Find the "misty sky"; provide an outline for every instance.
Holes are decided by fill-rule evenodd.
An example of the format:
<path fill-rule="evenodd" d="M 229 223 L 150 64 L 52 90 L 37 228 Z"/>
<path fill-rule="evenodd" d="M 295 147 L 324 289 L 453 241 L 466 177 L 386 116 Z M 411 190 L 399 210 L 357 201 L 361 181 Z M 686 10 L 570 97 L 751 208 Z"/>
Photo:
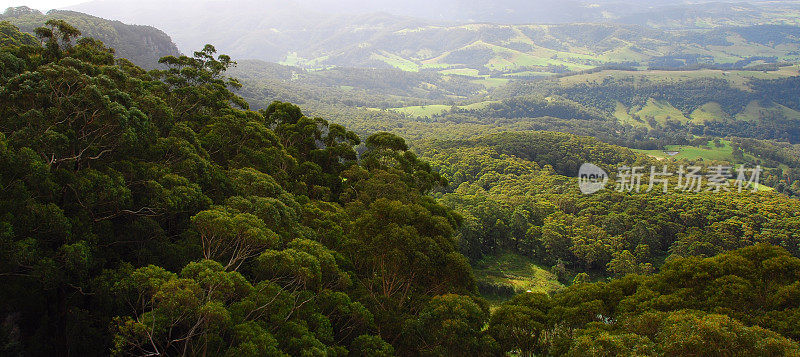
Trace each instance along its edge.
<path fill-rule="evenodd" d="M 329 7 L 325 9 L 330 11 L 339 7 L 348 8 L 367 7 L 378 8 L 382 10 L 390 10 L 396 7 L 403 7 L 403 0 L 393 5 L 394 1 L 383 1 L 382 4 L 376 7 L 372 0 L 298 0 L 297 2 L 309 5 L 313 8 L 316 6 Z M 8 7 L 15 6 L 26 6 L 44 11 L 57 8 L 62 8 L 92 1 L 90 0 L 0 0 L 0 11 Z M 584 2 L 588 3 L 597 2 L 601 3 L 606 2 L 614 2 L 614 0 L 578 0 L 578 2 Z M 416 5 L 420 5 L 424 8 L 431 3 L 431 0 L 426 1 L 417 1 Z M 434 3 L 438 2 L 449 3 L 458 1 L 448 0 L 433 0 Z M 681 0 L 659 0 L 654 3 L 663 2 L 681 2 Z M 647 0 L 627 0 L 633 2 L 642 2 L 647 3 Z M 208 0 L 197 0 L 197 2 L 208 2 Z M 723 1 L 733 1 L 731 0 L 720 0 Z M 626 0 L 616 0 L 624 2 Z"/>
<path fill-rule="evenodd" d="M 28 6 L 28 7 L 44 11 L 50 10 L 51 9 L 65 7 L 88 1 L 86 0 L 0 0 L 0 12 L 6 8 L 14 6 Z"/>

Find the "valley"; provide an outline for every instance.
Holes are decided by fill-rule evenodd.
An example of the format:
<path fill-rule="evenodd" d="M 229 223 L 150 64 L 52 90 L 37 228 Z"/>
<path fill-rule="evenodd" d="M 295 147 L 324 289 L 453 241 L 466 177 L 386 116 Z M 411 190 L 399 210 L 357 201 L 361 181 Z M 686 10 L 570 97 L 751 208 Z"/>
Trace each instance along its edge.
<path fill-rule="evenodd" d="M 800 4 L 794 1 L 647 2 L 636 0 L 567 1 L 531 0 L 407 2 L 206 0 L 150 1 L 97 0 L 47 13 L 19 6 L 0 14 L 0 280 L 0 355 L 79 355 L 342 356 L 530 356 L 635 355 L 658 356 L 797 355 L 800 349 L 800 86 Z M 587 162 L 609 181 L 592 193 L 584 191 Z M 699 188 L 687 187 L 689 167 L 697 167 Z M 641 182 L 632 180 L 630 167 L 642 168 Z M 653 187 L 656 169 L 666 177 Z"/>

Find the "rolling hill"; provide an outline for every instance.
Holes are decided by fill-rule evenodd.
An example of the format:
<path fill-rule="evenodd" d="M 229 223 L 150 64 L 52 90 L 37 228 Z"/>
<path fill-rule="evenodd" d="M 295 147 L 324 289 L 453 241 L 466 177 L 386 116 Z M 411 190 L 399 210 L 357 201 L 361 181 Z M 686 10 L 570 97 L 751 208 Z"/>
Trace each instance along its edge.
<path fill-rule="evenodd" d="M 127 58 L 137 65 L 147 68 L 152 68 L 156 66 L 159 58 L 170 55 L 178 55 L 180 52 L 169 36 L 162 31 L 150 26 L 127 25 L 119 21 L 114 21 L 71 11 L 64 11 L 54 10 L 44 14 L 39 11 L 25 7 L 7 8 L 4 13 L 0 15 L 0 21 L 6 21 L 16 26 L 23 32 L 32 33 L 35 28 L 42 26 L 50 19 L 63 19 L 81 31 L 84 36 L 91 37 L 101 40 L 108 46 L 114 48 L 118 57 Z"/>
<path fill-rule="evenodd" d="M 436 2 L 408 17 L 416 3 L 390 6 L 384 2 L 358 7 L 351 1 L 334 7 L 328 2 L 290 2 L 241 0 L 233 3 L 213 1 L 198 2 L 176 1 L 165 4 L 145 1 L 154 6 L 141 6 L 113 0 L 102 0 L 75 6 L 75 10 L 130 22 L 157 26 L 171 35 L 184 52 L 196 50 L 208 42 L 237 59 L 257 59 L 316 69 L 332 66 L 394 68 L 410 71 L 460 71 L 475 80 L 485 80 L 490 77 L 526 78 L 611 65 L 646 67 L 677 67 L 701 65 L 719 65 L 733 67 L 798 60 L 800 51 L 797 15 L 800 9 L 795 3 L 711 3 L 679 4 L 671 2 L 656 6 L 643 2 L 601 2 L 593 5 L 580 2 L 535 2 L 505 1 L 489 5 L 467 0 Z M 433 14 L 447 12 L 448 6 L 452 14 L 444 18 Z M 503 9 L 508 16 L 491 15 Z M 485 13 L 484 17 L 472 17 L 469 13 Z"/>

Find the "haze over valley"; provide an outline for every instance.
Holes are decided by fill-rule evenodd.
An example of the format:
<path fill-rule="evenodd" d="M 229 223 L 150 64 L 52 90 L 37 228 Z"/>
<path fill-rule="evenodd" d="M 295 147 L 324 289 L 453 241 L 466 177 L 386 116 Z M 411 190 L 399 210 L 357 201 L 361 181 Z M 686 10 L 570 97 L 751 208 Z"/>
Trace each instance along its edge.
<path fill-rule="evenodd" d="M 800 356 L 800 1 L 497 0 L 387 1 L 325 0 L 13 1 L 0 17 L 0 356 L 174 356 Z"/>

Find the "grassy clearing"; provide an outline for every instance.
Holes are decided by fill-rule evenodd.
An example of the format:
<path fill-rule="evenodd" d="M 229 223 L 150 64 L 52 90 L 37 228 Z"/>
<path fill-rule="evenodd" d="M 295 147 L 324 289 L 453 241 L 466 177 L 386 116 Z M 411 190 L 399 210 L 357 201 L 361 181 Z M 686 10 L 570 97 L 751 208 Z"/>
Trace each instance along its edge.
<path fill-rule="evenodd" d="M 444 105 L 425 105 L 421 106 L 412 106 L 390 109 L 410 116 L 421 117 L 430 117 L 439 114 L 441 114 L 449 110 L 452 106 Z"/>
<path fill-rule="evenodd" d="M 670 145 L 666 147 L 666 151 L 677 151 L 681 152 L 675 157 L 680 158 L 685 158 L 691 160 L 697 160 L 701 159 L 706 160 L 732 160 L 732 156 L 733 150 L 729 141 L 721 141 L 722 147 L 717 147 L 713 142 L 709 142 L 708 145 L 700 147 L 690 146 Z"/>
<path fill-rule="evenodd" d="M 660 100 L 649 99 L 646 105 L 636 112 L 636 114 L 645 121 L 649 121 L 650 119 L 654 119 L 658 123 L 662 125 L 671 120 L 683 123 L 689 122 L 689 119 L 685 117 L 681 111 L 668 102 Z"/>
<path fill-rule="evenodd" d="M 617 102 L 613 115 L 620 124 L 646 128 L 651 128 L 651 120 L 663 125 L 666 122 L 671 120 L 683 123 L 703 124 L 709 122 L 730 121 L 735 119 L 732 116 L 725 112 L 721 106 L 715 102 L 709 102 L 699 107 L 693 111 L 687 116 L 668 102 L 659 100 L 649 99 L 646 105 L 642 107 L 637 106 L 630 108 L 621 103 Z M 756 121 L 763 117 L 767 109 L 763 108 L 756 102 L 747 107 L 743 112 L 736 116 L 736 120 L 741 120 Z M 775 110 L 780 110 L 785 113 L 787 111 L 782 108 L 774 109 Z M 792 117 L 790 112 L 786 117 Z"/>
<path fill-rule="evenodd" d="M 481 85 L 488 89 L 498 88 L 507 84 L 511 80 L 507 78 L 496 78 L 487 76 L 481 79 L 471 80 L 470 82 Z"/>
<path fill-rule="evenodd" d="M 633 150 L 657 158 L 668 158 L 694 160 L 708 160 L 733 161 L 733 149 L 730 141 L 722 140 L 720 142 L 722 146 L 718 147 L 711 141 L 706 146 L 695 146 L 669 145 L 665 147 L 665 150 Z M 675 151 L 680 152 L 672 157 L 665 153 L 668 151 Z"/>
<path fill-rule="evenodd" d="M 475 103 L 467 105 L 457 107 L 461 109 L 472 110 L 476 110 L 485 108 L 491 104 L 500 103 L 500 101 L 484 101 Z"/>
<path fill-rule="evenodd" d="M 477 281 L 481 284 L 512 287 L 514 291 L 519 293 L 529 291 L 534 292 L 549 293 L 557 290 L 563 287 L 553 274 L 546 269 L 536 264 L 531 260 L 518 254 L 508 253 L 495 256 L 488 256 L 473 266 Z M 487 299 L 497 301 L 501 297 L 493 296 L 486 296 Z"/>
<path fill-rule="evenodd" d="M 438 72 L 443 75 L 458 75 L 471 77 L 480 78 L 479 70 L 470 68 L 457 68 L 453 69 L 448 69 Z"/>
<path fill-rule="evenodd" d="M 388 109 L 411 116 L 418 117 L 431 117 L 448 111 L 453 107 L 448 105 L 436 105 L 411 106 Z M 499 103 L 499 101 L 483 101 L 479 102 L 460 106 L 456 108 L 470 110 L 475 110 L 484 108 L 493 103 Z"/>
<path fill-rule="evenodd" d="M 630 125 L 634 127 L 638 127 L 651 128 L 651 126 L 646 122 L 641 121 L 637 120 L 632 116 L 628 113 L 628 109 L 625 105 L 618 101 L 616 104 L 615 110 L 613 114 L 619 123 L 623 125 Z"/>
<path fill-rule="evenodd" d="M 604 53 L 596 58 L 597 59 L 607 62 L 621 61 L 623 62 L 627 61 L 636 62 L 644 62 L 647 60 L 648 56 L 642 53 L 636 51 L 632 49 L 630 45 L 623 47 L 619 47 L 612 50 Z"/>
<path fill-rule="evenodd" d="M 692 123 L 698 124 L 702 124 L 707 122 L 720 121 L 726 121 L 732 119 L 721 107 L 718 103 L 714 102 L 710 102 L 698 108 L 691 113 L 690 116 Z"/>
<path fill-rule="evenodd" d="M 329 57 L 328 55 L 312 59 L 308 59 L 301 57 L 295 52 L 292 52 L 287 54 L 286 58 L 278 63 L 282 65 L 300 67 L 304 68 L 308 70 L 322 70 L 332 67 L 328 65 L 321 65 L 322 62 L 326 61 Z"/>
<path fill-rule="evenodd" d="M 633 71 L 611 70 L 606 70 L 594 73 L 574 75 L 560 78 L 560 83 L 564 85 L 573 85 L 586 83 L 591 84 L 597 84 L 608 78 L 633 80 L 634 83 L 642 81 L 659 82 L 680 82 L 693 79 L 704 78 L 709 78 L 726 79 L 732 86 L 747 90 L 749 82 L 753 79 L 776 79 L 799 75 L 798 66 L 787 66 L 782 68 L 777 71 L 764 72 L 752 71 L 727 71 L 706 69 L 689 71 L 674 71 L 652 70 Z"/>
<path fill-rule="evenodd" d="M 800 112 L 779 104 L 774 103 L 768 106 L 764 106 L 758 101 L 752 100 L 741 113 L 737 114 L 735 118 L 738 120 L 757 122 L 763 118 L 772 116 L 774 115 L 783 116 L 787 118 L 800 118 Z"/>
<path fill-rule="evenodd" d="M 550 72 L 528 71 L 521 71 L 519 72 L 518 72 L 503 74 L 504 77 L 513 78 L 520 77 L 524 78 L 535 77 L 546 77 L 554 75 L 555 74 Z"/>
<path fill-rule="evenodd" d="M 757 191 L 764 192 L 771 192 L 775 191 L 775 189 L 771 187 L 765 185 L 759 184 L 755 184 L 755 189 L 756 187 Z"/>
<path fill-rule="evenodd" d="M 394 67 L 404 71 L 416 72 L 420 70 L 420 65 L 414 62 L 393 54 L 383 51 L 380 54 L 376 53 L 372 53 L 372 58 L 382 61 Z"/>
<path fill-rule="evenodd" d="M 773 103 L 765 106 L 761 102 L 754 100 L 747 104 L 742 111 L 733 115 L 727 113 L 717 102 L 709 102 L 699 107 L 687 115 L 666 101 L 655 100 L 651 98 L 643 107 L 636 106 L 629 108 L 618 102 L 613 115 L 620 124 L 640 127 L 651 128 L 651 119 L 662 125 L 667 121 L 671 120 L 683 123 L 703 124 L 711 122 L 721 122 L 737 120 L 757 123 L 765 118 L 780 117 L 800 119 L 800 111 L 795 110 L 779 104 Z"/>

